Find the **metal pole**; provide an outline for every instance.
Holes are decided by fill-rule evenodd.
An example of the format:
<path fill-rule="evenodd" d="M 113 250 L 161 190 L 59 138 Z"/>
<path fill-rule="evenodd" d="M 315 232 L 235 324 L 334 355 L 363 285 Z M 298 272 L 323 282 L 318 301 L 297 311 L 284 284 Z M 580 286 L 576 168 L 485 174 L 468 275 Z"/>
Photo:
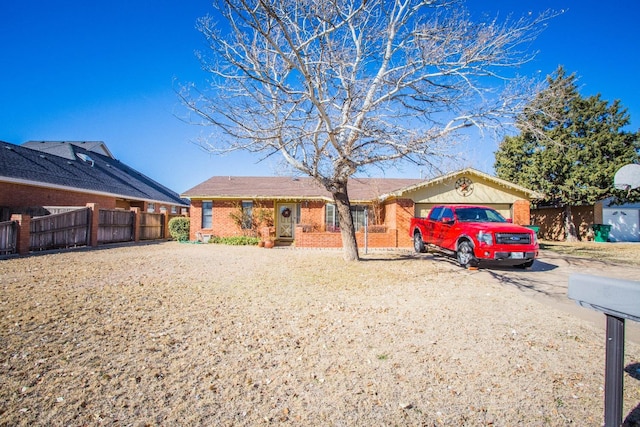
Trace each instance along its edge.
<path fill-rule="evenodd" d="M 368 210 L 365 206 L 364 213 L 364 240 L 365 254 L 369 253 L 368 252 Z"/>
<path fill-rule="evenodd" d="M 623 387 L 624 351 L 624 342 L 625 320 L 608 314 L 606 316 L 606 333 L 607 339 L 606 343 L 605 396 L 605 427 L 619 427 L 622 422 L 622 411 L 623 401 L 622 397 Z"/>

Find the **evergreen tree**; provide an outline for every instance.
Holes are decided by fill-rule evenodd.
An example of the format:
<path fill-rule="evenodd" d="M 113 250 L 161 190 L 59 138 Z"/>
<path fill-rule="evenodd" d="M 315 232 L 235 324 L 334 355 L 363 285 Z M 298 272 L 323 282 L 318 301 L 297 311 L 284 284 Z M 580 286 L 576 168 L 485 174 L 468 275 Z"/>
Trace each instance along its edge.
<path fill-rule="evenodd" d="M 495 168 L 497 176 L 545 194 L 542 203 L 565 207 L 565 227 L 567 240 L 577 240 L 577 235 L 571 213 L 571 206 L 589 204 L 614 195 L 623 201 L 634 196 L 614 189 L 613 182 L 615 172 L 624 165 L 639 162 L 640 144 L 638 133 L 630 133 L 622 129 L 630 123 L 630 117 L 618 100 L 611 103 L 601 99 L 600 95 L 584 97 L 578 93 L 575 74 L 567 75 L 563 68 L 559 67 L 553 76 L 547 77 L 547 85 L 517 118 L 516 127 L 521 131 L 519 135 L 504 138 L 496 154 Z"/>

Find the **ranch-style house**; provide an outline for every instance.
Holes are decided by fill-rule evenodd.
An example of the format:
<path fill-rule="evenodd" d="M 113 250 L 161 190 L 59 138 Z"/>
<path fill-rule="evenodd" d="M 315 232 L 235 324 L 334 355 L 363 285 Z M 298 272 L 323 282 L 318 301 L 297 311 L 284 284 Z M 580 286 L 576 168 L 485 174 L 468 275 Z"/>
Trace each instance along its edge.
<path fill-rule="evenodd" d="M 303 248 L 336 248 L 342 245 L 336 210 L 331 194 L 308 177 L 260 177 L 214 176 L 180 195 L 191 200 L 190 211 L 191 223 L 190 236 L 191 240 L 206 240 L 212 236 L 264 235 L 268 233 L 280 245 L 292 245 Z M 530 201 L 540 196 L 533 191 L 473 169 L 469 168 L 428 180 L 387 178 L 352 178 L 347 184 L 359 247 L 384 248 L 408 248 L 413 245 L 408 232 L 410 217 L 425 216 L 433 205 L 443 203 L 490 205 L 515 223 L 525 225 L 530 224 Z"/>

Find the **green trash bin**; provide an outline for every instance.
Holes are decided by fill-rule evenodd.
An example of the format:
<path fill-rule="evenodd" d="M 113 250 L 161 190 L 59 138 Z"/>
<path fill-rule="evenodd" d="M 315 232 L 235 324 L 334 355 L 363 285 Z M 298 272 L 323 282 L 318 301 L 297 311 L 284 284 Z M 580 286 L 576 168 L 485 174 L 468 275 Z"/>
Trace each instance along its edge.
<path fill-rule="evenodd" d="M 603 224 L 594 224 L 593 223 L 592 228 L 594 232 L 594 241 L 597 242 L 608 242 L 608 239 L 609 233 L 611 229 L 611 225 Z"/>
<path fill-rule="evenodd" d="M 533 230 L 537 237 L 540 227 L 535 225 L 525 225 L 525 227 Z"/>

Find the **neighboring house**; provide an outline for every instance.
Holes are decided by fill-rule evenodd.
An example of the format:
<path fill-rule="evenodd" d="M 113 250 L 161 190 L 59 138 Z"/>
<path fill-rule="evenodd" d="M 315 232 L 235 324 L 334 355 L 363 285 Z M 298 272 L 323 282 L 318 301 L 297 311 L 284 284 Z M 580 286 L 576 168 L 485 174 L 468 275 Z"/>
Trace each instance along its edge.
<path fill-rule="evenodd" d="M 38 142 L 30 141 L 21 146 L 0 141 L 0 221 L 8 219 L 12 213 L 27 213 L 34 216 L 48 212 L 44 207 L 75 206 L 84 206 L 88 203 L 97 203 L 100 208 L 109 209 L 129 209 L 135 206 L 142 211 L 175 214 L 187 213 L 188 201 L 181 199 L 177 193 L 115 159 L 104 143 L 99 141 L 89 142 L 48 141 Z"/>
<path fill-rule="evenodd" d="M 613 242 L 640 242 L 640 203 L 629 203 L 621 205 L 611 205 L 612 199 L 606 199 L 595 204 L 594 209 L 594 222 L 611 226 L 608 237 L 608 241 Z"/>
<path fill-rule="evenodd" d="M 279 244 L 293 244 L 297 247 L 340 247 L 342 243 L 338 227 L 337 212 L 330 193 L 307 177 L 219 177 L 213 177 L 185 192 L 181 196 L 191 199 L 191 240 L 201 235 L 229 236 L 255 233 L 257 228 L 250 218 L 256 218 L 256 211 L 271 212 L 271 232 Z M 530 224 L 530 200 L 540 196 L 535 192 L 473 169 L 466 169 L 429 180 L 382 178 L 351 178 L 348 189 L 359 247 L 366 243 L 369 247 L 411 247 L 412 243 L 408 230 L 411 216 L 426 216 L 431 206 L 441 203 L 480 204 L 493 207 L 517 224 Z M 369 228 L 364 233 L 365 215 Z"/>

